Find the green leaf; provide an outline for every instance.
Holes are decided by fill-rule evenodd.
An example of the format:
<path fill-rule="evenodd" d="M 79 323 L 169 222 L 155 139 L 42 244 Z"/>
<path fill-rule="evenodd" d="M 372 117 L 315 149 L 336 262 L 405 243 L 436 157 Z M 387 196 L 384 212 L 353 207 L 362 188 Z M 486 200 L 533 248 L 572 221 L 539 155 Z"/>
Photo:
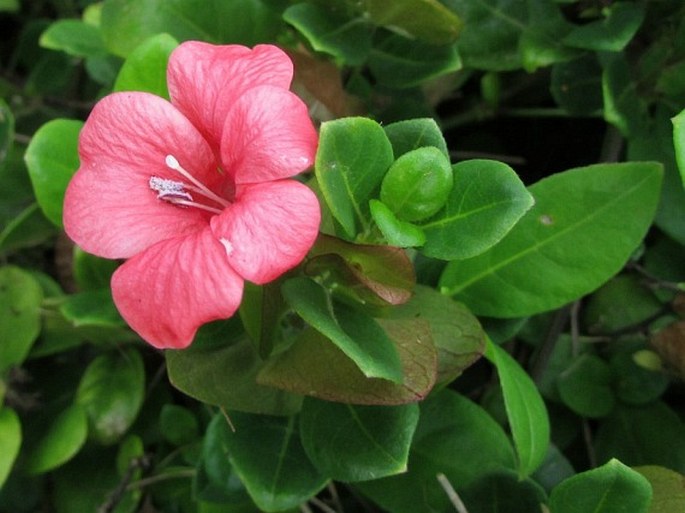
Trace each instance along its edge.
<path fill-rule="evenodd" d="M 386 27 L 399 33 L 432 44 L 439 45 L 453 43 L 460 33 L 462 23 L 458 16 L 443 5 L 437 0 L 365 0 L 363 3 L 364 9 L 373 22 Z"/>
<path fill-rule="evenodd" d="M 411 247 L 418 247 L 425 244 L 426 237 L 422 229 L 411 223 L 403 221 L 397 218 L 393 211 L 382 202 L 378 200 L 372 199 L 369 204 L 371 215 L 386 242 L 390 245 L 402 248 Z"/>
<path fill-rule="evenodd" d="M 583 311 L 583 320 L 589 333 L 613 333 L 647 321 L 660 312 L 662 304 L 653 292 L 636 276 L 623 274 L 615 277 L 595 292 L 590 298 Z"/>
<path fill-rule="evenodd" d="M 319 275 L 337 293 L 348 293 L 363 303 L 378 304 L 382 306 L 402 304 L 409 299 L 416 282 L 413 265 L 405 251 L 395 247 L 359 244 L 353 244 L 340 239 L 322 234 L 318 238 L 310 253 L 311 258 L 306 265 L 306 272 L 313 276 Z"/>
<path fill-rule="evenodd" d="M 328 338 L 353 361 L 367 377 L 386 379 L 395 383 L 401 383 L 403 379 L 400 358 L 392 342 L 379 325 L 369 316 L 342 305 L 334 305 L 326 290 L 308 278 L 301 277 L 288 280 L 282 286 L 283 295 L 292 308 L 310 325 Z"/>
<path fill-rule="evenodd" d="M 104 56 L 108 54 L 99 28 L 92 25 L 76 19 L 61 19 L 51 24 L 46 31 L 41 34 L 39 42 L 42 47 L 54 50 L 63 51 L 67 54 L 80 57 Z"/>
<path fill-rule="evenodd" d="M 331 55 L 337 59 L 339 63 L 351 66 L 361 65 L 365 60 L 371 48 L 372 36 L 371 27 L 365 19 L 360 17 L 350 19 L 333 9 L 316 4 L 302 2 L 291 6 L 283 12 L 283 19 L 295 27 L 299 32 L 303 34 L 314 50 Z"/>
<path fill-rule="evenodd" d="M 93 438 L 102 444 L 111 444 L 123 436 L 135 420 L 142 405 L 145 393 L 145 372 L 140 354 L 134 348 L 119 352 L 101 355 L 91 362 L 84 373 L 79 384 L 76 395 L 76 401 L 87 413 Z"/>
<path fill-rule="evenodd" d="M 11 409 L 6 407 L 4 408 L 0 407 L 0 432 L 2 435 L 0 438 L 0 489 L 1 489 L 11 471 L 21 446 L 22 440 L 22 434 L 20 420 L 16 413 Z"/>
<path fill-rule="evenodd" d="M 566 480 L 555 487 L 551 494 L 549 503 L 551 511 L 555 513 L 618 513 L 626 511 L 633 513 L 648 513 L 652 493 L 649 481 L 637 472 L 626 466 L 616 459 L 613 459 L 601 467 L 581 473 Z"/>
<path fill-rule="evenodd" d="M 497 369 L 504 398 L 507 415 L 511 429 L 518 458 L 518 471 L 520 476 L 524 477 L 530 475 L 542 462 L 546 455 L 550 441 L 550 425 L 544 402 L 531 378 L 509 354 L 501 348 L 488 341 L 486 345 L 485 355 Z"/>
<path fill-rule="evenodd" d="M 107 47 L 112 53 L 124 57 L 128 56 L 137 46 L 150 37 L 162 33 L 167 33 L 179 41 L 198 40 L 216 44 L 235 43 L 251 46 L 261 42 L 274 41 L 282 25 L 279 17 L 259 0 L 243 0 L 239 2 L 214 2 L 208 3 L 204 0 L 106 0 L 103 6 L 101 23 L 103 35 Z"/>
<path fill-rule="evenodd" d="M 419 118 L 400 121 L 386 125 L 384 127 L 385 132 L 392 145 L 395 158 L 398 158 L 408 152 L 423 147 L 433 147 L 437 148 L 449 159 L 449 153 L 446 142 L 440 129 L 436 122 L 433 118 Z"/>
<path fill-rule="evenodd" d="M 107 288 L 82 292 L 68 296 L 67 300 L 60 306 L 60 313 L 76 327 L 92 326 L 97 327 L 120 327 L 125 326 L 124 322 L 115 306 L 112 297 L 111 290 L 108 286 Z"/>
<path fill-rule="evenodd" d="M 444 2 L 464 21 L 464 28 L 458 40 L 458 48 L 464 62 L 464 66 L 468 68 L 491 70 L 509 70 L 520 68 L 522 64 L 519 48 L 519 40 L 523 31 L 526 27 L 528 15 L 527 0 L 483 0 L 476 2 L 469 0 L 449 0 Z"/>
<path fill-rule="evenodd" d="M 325 337 L 313 329 L 306 329 L 287 351 L 270 360 L 257 377 L 260 383 L 331 401 L 372 405 L 377 404 L 392 405 L 418 401 L 426 397 L 436 382 L 436 351 L 432 344 L 429 326 L 424 320 L 404 319 L 397 320 L 376 319 L 394 343 L 402 365 L 403 382 L 399 385 L 384 379 L 366 377 L 355 363 Z"/>
<path fill-rule="evenodd" d="M 226 439 L 230 461 L 254 501 L 261 510 L 272 512 L 293 508 L 312 497 L 322 489 L 327 480 L 312 464 L 305 454 L 297 427 L 296 417 L 280 417 L 253 415 L 243 413 L 231 412 L 230 417 L 235 430 Z"/>
<path fill-rule="evenodd" d="M 672 119 L 674 127 L 673 130 L 673 138 L 675 149 L 676 162 L 678 167 L 683 184 L 685 187 L 685 109 Z"/>
<path fill-rule="evenodd" d="M 393 161 L 392 146 L 380 125 L 371 119 L 358 117 L 341 119 L 323 123 L 320 130 L 319 146 L 316 157 L 315 172 L 321 190 L 331 212 L 342 228 L 346 237 L 352 239 L 361 231 L 368 231 L 369 227 L 368 201 L 381 182 L 383 177 Z"/>
<path fill-rule="evenodd" d="M 19 0 L 0 0 L 0 12 L 4 11 L 5 12 L 15 12 L 19 11 L 20 7 Z"/>
<path fill-rule="evenodd" d="M 602 86 L 604 105 L 604 119 L 609 123 L 617 127 L 621 134 L 627 137 L 636 136 L 648 126 L 648 111 L 646 103 L 642 95 L 638 93 L 638 86 L 633 76 L 627 57 L 622 53 L 609 52 L 599 54 L 603 70 L 602 79 Z"/>
<path fill-rule="evenodd" d="M 173 404 L 165 404 L 162 408 L 160 416 L 160 427 L 163 437 L 169 442 L 175 446 L 182 446 L 193 442 L 199 437 L 199 424 L 196 416 L 187 408 Z"/>
<path fill-rule="evenodd" d="M 276 415 L 288 415 L 298 411 L 301 404 L 301 398 L 273 388 L 256 384 L 256 377 L 264 363 L 259 357 L 252 342 L 241 332 L 238 318 L 231 320 L 212 323 L 201 328 L 192 345 L 184 350 L 165 352 L 168 373 L 171 383 L 182 392 L 202 402 L 235 410 Z"/>
<path fill-rule="evenodd" d="M 495 513 L 499 512 L 516 513 L 528 513 L 542 511 L 541 505 L 546 502 L 545 494 L 540 485 L 529 479 L 522 480 L 514 471 L 503 469 L 481 477 L 467 486 L 459 490 L 459 495 L 464 504 L 468 506 L 468 513 Z"/>
<path fill-rule="evenodd" d="M 72 176 L 79 166 L 78 150 L 78 135 L 83 125 L 81 121 L 62 119 L 56 119 L 45 124 L 34 135 L 26 151 L 25 159 L 38 203 L 48 219 L 58 227 L 62 227 L 62 210 L 66 188 Z"/>
<path fill-rule="evenodd" d="M 497 317 L 523 317 L 562 306 L 597 288 L 620 270 L 644 236 L 653 218 L 658 201 L 662 172 L 660 164 L 631 162 L 619 164 L 600 164 L 563 172 L 544 179 L 529 188 L 537 203 L 499 244 L 477 257 L 448 264 L 440 280 L 443 292 L 464 302 L 476 314 Z"/>
<path fill-rule="evenodd" d="M 254 511 L 254 505 L 248 495 L 243 484 L 236 474 L 229 460 L 229 451 L 228 440 L 232 435 L 232 430 L 229 424 L 229 419 L 222 413 L 217 413 L 209 423 L 203 440 L 201 465 L 198 471 L 199 476 L 194 483 L 198 492 L 198 499 L 214 502 L 221 502 L 224 507 L 228 503 L 234 504 L 247 503 L 253 507 L 250 511 Z"/>
<path fill-rule="evenodd" d="M 657 466 L 643 466 L 632 469 L 643 475 L 650 482 L 652 489 L 652 501 L 649 509 L 649 513 L 671 513 L 677 511 L 685 511 L 685 476 L 666 468 Z"/>
<path fill-rule="evenodd" d="M 677 413 L 662 402 L 658 401 L 641 407 L 617 406 L 611 415 L 602 420 L 595 439 L 595 449 L 599 461 L 604 462 L 615 456 L 630 466 L 653 464 L 664 466 L 685 474 L 685 425 Z"/>
<path fill-rule="evenodd" d="M 118 261 L 97 257 L 82 250 L 78 246 L 74 246 L 73 255 L 73 265 L 72 263 L 74 277 L 79 289 L 83 291 L 95 291 L 104 289 L 109 287 L 111 277 L 113 273 L 119 265 Z M 111 298 L 106 301 L 111 302 Z"/>
<path fill-rule="evenodd" d="M 355 484 L 364 494 L 386 510 L 396 513 L 415 513 L 419 511 L 452 511 L 451 504 L 436 478 L 437 473 L 444 473 L 455 489 L 460 489 L 481 477 L 504 468 L 514 468 L 514 456 L 510 441 L 499 424 L 482 408 L 468 399 L 450 390 L 443 390 L 420 404 L 420 417 L 410 453 L 407 473 L 382 479 Z"/>
<path fill-rule="evenodd" d="M 56 230 L 54 225 L 46 218 L 37 203 L 32 203 L 10 220 L 0 233 L 0 251 L 7 252 L 22 248 L 35 246 L 43 243 L 50 238 L 55 235 Z"/>
<path fill-rule="evenodd" d="M 15 124 L 14 116 L 10 108 L 4 100 L 5 99 L 0 98 L 0 164 L 2 164 L 14 142 L 15 128 L 14 130 Z"/>
<path fill-rule="evenodd" d="M 368 66 L 378 83 L 389 87 L 401 89 L 419 86 L 422 82 L 462 69 L 462 62 L 455 45 L 435 46 L 406 38 L 398 35 L 391 35 L 373 47 L 368 60 Z"/>
<path fill-rule="evenodd" d="M 0 267 L 0 342 L 0 375 L 10 368 L 22 364 L 39 334 L 41 329 L 40 309 L 43 298 L 43 293 L 39 284 L 32 275 L 15 266 Z"/>
<path fill-rule="evenodd" d="M 417 285 L 412 298 L 408 303 L 392 308 L 387 309 L 382 313 L 393 319 L 420 319 L 428 323 L 432 339 L 437 351 L 438 361 L 438 370 L 437 383 L 443 385 L 455 380 L 464 370 L 475 362 L 483 354 L 485 347 L 485 334 L 479 322 L 463 304 L 459 303 L 427 286 Z"/>
<path fill-rule="evenodd" d="M 415 404 L 392 406 L 358 406 L 329 402 L 308 398 L 304 402 L 300 420 L 300 428 L 303 446 L 308 456 L 321 473 L 339 481 L 347 482 L 368 480 L 406 472 L 408 455 L 411 441 L 419 419 L 419 407 Z"/>
<path fill-rule="evenodd" d="M 397 217 L 403 221 L 414 222 L 428 218 L 440 210 L 445 204 L 453 186 L 453 172 L 449 161 L 441 151 L 435 147 L 427 146 L 410 151 L 402 155 L 391 165 L 382 181 L 380 195 L 381 201 L 392 210 Z"/>
<path fill-rule="evenodd" d="M 425 223 L 420 224 L 426 235 L 426 243 L 420 251 L 428 256 L 446 260 L 465 259 L 482 253 L 502 239 L 533 205 L 533 198 L 513 170 L 504 163 L 486 160 L 469 160 L 453 165 L 454 184 L 445 207 Z"/>
<path fill-rule="evenodd" d="M 590 50 L 598 51 L 621 52 L 635 36 L 645 17 L 645 7 L 641 4 L 629 2 L 617 2 L 606 9 L 606 18 L 595 21 L 576 27 L 563 37 L 562 42 L 567 45 Z"/>
<path fill-rule="evenodd" d="M 167 34 L 160 34 L 147 39 L 138 46 L 129 54 L 119 72 L 113 87 L 113 91 L 142 91 L 151 93 L 167 99 L 169 98 L 166 77 L 167 66 L 170 54 L 178 45 L 178 41 Z"/>
<path fill-rule="evenodd" d="M 557 379 L 557 388 L 560 396 L 565 405 L 578 414 L 585 417 L 594 418 L 603 417 L 609 414 L 615 405 L 615 397 L 612 388 L 612 375 L 608 364 L 599 357 L 589 354 L 584 354 L 574 360 L 570 367 L 560 374 Z"/>
<path fill-rule="evenodd" d="M 551 86 L 551 92 L 558 105 L 571 114 L 581 116 L 591 115 L 601 112 L 603 104 L 602 81 L 602 69 L 594 54 L 588 54 L 579 58 L 570 61 L 557 63 L 552 67 Z"/>
<path fill-rule="evenodd" d="M 79 404 L 74 404 L 64 410 L 52 421 L 47 430 L 30 451 L 25 462 L 25 471 L 30 474 L 40 474 L 61 466 L 75 456 L 84 445 L 88 434 L 88 423 L 86 411 Z"/>

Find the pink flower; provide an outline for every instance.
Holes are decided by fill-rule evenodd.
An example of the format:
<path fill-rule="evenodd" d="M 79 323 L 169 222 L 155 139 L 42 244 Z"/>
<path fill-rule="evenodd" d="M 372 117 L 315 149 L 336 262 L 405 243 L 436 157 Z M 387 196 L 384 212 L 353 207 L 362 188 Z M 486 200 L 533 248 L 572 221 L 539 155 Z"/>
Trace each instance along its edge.
<path fill-rule="evenodd" d="M 317 236 L 320 219 L 319 204 L 311 189 L 290 178 L 312 166 L 318 138 L 303 102 L 289 91 L 293 70 L 289 57 L 275 46 L 261 45 L 251 50 L 241 46 L 219 46 L 187 41 L 171 54 L 167 75 L 171 102 L 145 92 L 117 92 L 102 99 L 94 108 L 81 132 L 79 144 L 80 166 L 66 190 L 63 221 L 67 234 L 83 249 L 101 257 L 128 260 L 114 273 L 111 284 L 114 301 L 125 320 L 144 339 L 157 348 L 184 348 L 190 344 L 200 324 L 232 316 L 240 305 L 244 279 L 262 285 L 297 265 L 304 258 Z"/>

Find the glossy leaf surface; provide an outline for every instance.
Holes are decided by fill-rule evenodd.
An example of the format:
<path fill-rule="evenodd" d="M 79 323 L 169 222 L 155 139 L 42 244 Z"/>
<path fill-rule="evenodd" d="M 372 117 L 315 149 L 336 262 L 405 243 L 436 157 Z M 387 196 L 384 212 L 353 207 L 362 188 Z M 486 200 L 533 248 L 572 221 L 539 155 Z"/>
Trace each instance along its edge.
<path fill-rule="evenodd" d="M 328 402 L 309 398 L 304 401 L 300 419 L 300 427 L 304 448 L 311 460 L 321 473 L 339 481 L 364 481 L 401 473 L 407 471 L 407 461 L 410 445 L 419 417 L 419 407 L 415 404 L 396 406 L 358 406 Z"/>
<path fill-rule="evenodd" d="M 499 244 L 477 257 L 448 264 L 441 278 L 442 291 L 466 303 L 475 313 L 497 317 L 520 317 L 559 307 L 596 288 L 620 270 L 643 237 L 653 218 L 658 200 L 662 173 L 660 165 L 649 163 L 626 163 L 622 164 L 601 164 L 567 171 L 542 180 L 529 188 L 537 203 Z M 572 268 L 574 273 L 557 271 Z M 629 215 L 631 224 L 624 222 Z"/>

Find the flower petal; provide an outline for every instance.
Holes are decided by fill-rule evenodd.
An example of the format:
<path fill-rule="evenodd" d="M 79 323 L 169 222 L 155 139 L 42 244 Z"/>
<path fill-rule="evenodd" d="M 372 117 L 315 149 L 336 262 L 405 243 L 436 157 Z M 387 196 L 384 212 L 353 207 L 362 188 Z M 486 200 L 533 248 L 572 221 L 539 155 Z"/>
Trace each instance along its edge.
<path fill-rule="evenodd" d="M 211 188 L 218 190 L 220 181 L 225 179 L 216 171 L 217 163 L 211 149 L 191 123 L 167 101 L 147 93 L 126 92 L 113 94 L 104 98 L 95 106 L 80 135 L 79 150 L 81 165 L 69 185 L 65 195 L 64 223 L 67 234 L 86 251 L 108 258 L 127 258 L 161 240 L 199 230 L 208 225 L 208 214 L 196 209 L 174 206 L 157 198 L 157 193 L 150 188 L 149 181 L 152 176 L 180 181 L 184 178 L 165 164 L 166 155 L 173 155 L 183 167 Z"/>
<path fill-rule="evenodd" d="M 225 247 L 231 267 L 244 278 L 258 284 L 267 283 L 298 264 L 305 256 L 317 237 L 320 221 L 320 208 L 315 194 L 304 185 L 294 180 L 279 181 L 245 186 L 239 191 L 236 203 L 211 220 L 211 227 L 214 234 Z"/>
<path fill-rule="evenodd" d="M 145 341 L 158 348 L 184 348 L 190 344 L 198 328 L 208 321 L 231 317 L 239 306 L 242 297 L 243 281 L 229 266 L 224 249 L 208 228 L 200 232 L 183 237 L 162 241 L 129 260 L 117 269 L 112 278 L 112 292 L 115 303 L 124 319 Z"/>
<path fill-rule="evenodd" d="M 227 116 L 221 143 L 221 159 L 224 168 L 237 184 L 256 183 L 292 177 L 308 168 L 313 164 L 318 142 L 318 136 L 309 116 L 307 108 L 302 100 L 289 91 L 269 86 L 261 86 L 247 91 L 237 100 Z"/>
<path fill-rule="evenodd" d="M 219 145 L 226 115 L 235 101 L 248 89 L 260 85 L 271 85 L 288 90 L 292 80 L 293 68 L 291 60 L 283 51 L 272 45 L 259 45 L 251 49 L 238 45 L 228 45 L 218 46 L 200 42 L 190 41 L 182 44 L 174 50 L 170 57 L 167 73 L 168 87 L 172 101 L 195 125 L 203 134 L 218 154 Z"/>

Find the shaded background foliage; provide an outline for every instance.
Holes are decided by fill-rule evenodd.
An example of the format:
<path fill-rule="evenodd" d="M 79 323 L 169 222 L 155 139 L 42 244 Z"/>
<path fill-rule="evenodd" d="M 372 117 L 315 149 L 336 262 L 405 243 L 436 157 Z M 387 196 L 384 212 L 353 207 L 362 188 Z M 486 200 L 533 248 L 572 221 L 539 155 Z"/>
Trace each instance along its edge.
<path fill-rule="evenodd" d="M 179 0 L 32 1 L 0 0 L 0 258 L 0 511 L 166 511 L 172 512 L 331 511 L 453 511 L 460 499 L 470 513 L 492 511 L 496 503 L 513 512 L 548 511 L 681 511 L 685 505 L 685 431 L 682 406 L 685 336 L 681 282 L 685 281 L 685 196 L 677 163 L 685 151 L 680 112 L 685 106 L 685 8 L 680 0 L 401 0 L 397 1 Z M 78 165 L 77 134 L 96 100 L 111 91 L 144 90 L 166 97 L 165 62 L 177 43 L 188 39 L 249 45 L 268 41 L 286 48 L 297 66 L 294 87 L 321 126 L 321 141 L 311 185 L 319 195 L 324 213 L 323 234 L 300 269 L 271 285 L 247 288 L 239 316 L 203 327 L 190 350 L 162 354 L 145 346 L 124 324 L 111 301 L 109 278 L 117 265 L 75 249 L 60 231 L 63 190 Z"/>

